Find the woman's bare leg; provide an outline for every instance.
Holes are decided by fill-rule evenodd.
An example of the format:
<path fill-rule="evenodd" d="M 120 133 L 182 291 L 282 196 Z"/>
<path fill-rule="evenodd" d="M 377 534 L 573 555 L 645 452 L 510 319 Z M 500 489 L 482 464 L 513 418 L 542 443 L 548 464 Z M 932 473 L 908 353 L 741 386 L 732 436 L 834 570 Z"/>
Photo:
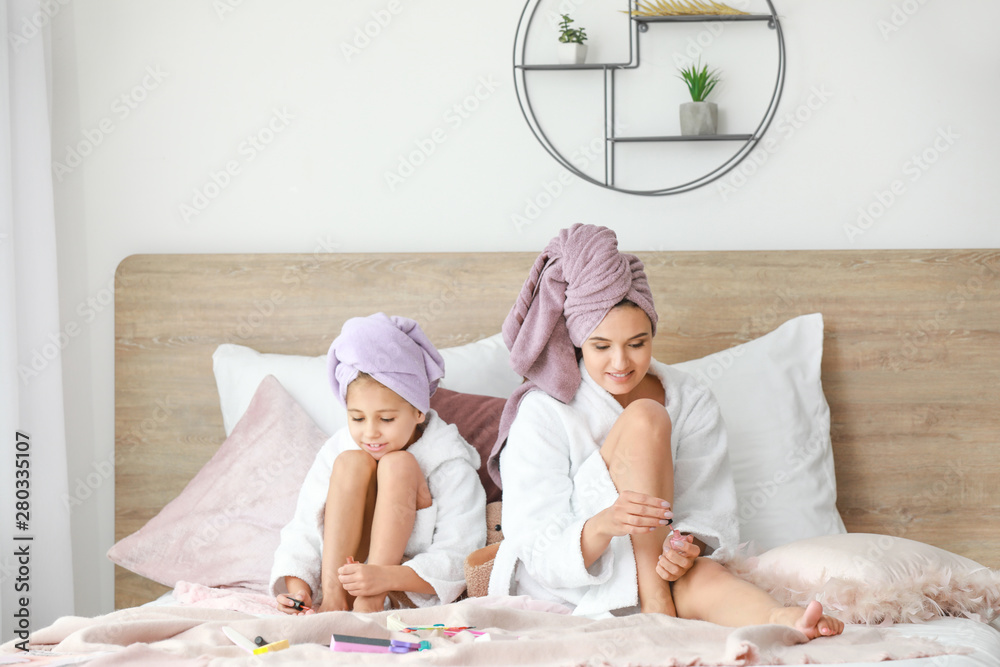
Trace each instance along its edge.
<path fill-rule="evenodd" d="M 726 626 L 735 627 L 763 624 L 780 624 L 800 630 L 809 638 L 839 634 L 843 631 L 844 623 L 823 613 L 822 605 L 815 600 L 807 607 L 785 607 L 763 590 L 733 574 L 720 564 L 707 558 L 699 558 L 688 572 L 674 583 L 673 591 L 677 612 L 680 617 L 707 621 Z"/>
<path fill-rule="evenodd" d="M 673 498 L 673 463 L 670 443 L 672 424 L 664 406 L 651 399 L 639 399 L 629 404 L 610 431 L 600 450 L 617 489 L 641 492 L 671 502 Z M 666 525 L 646 533 L 631 535 L 637 570 L 640 605 L 643 612 L 655 612 L 677 616 L 669 584 L 656 573 L 656 566 L 669 530 Z"/>
<path fill-rule="evenodd" d="M 353 600 L 340 584 L 336 570 L 350 558 L 364 559 L 368 553 L 369 528 L 375 507 L 376 489 L 376 461 L 364 451 L 345 451 L 336 458 L 332 469 L 324 517 L 321 583 L 323 590 L 322 611 L 350 610 Z"/>
<path fill-rule="evenodd" d="M 400 565 L 414 525 L 417 510 L 430 507 L 431 497 L 427 483 L 414 456 L 405 450 L 386 454 L 377 464 L 377 489 L 374 512 L 371 525 L 371 539 L 367 562 L 371 565 Z M 385 601 L 385 593 L 378 595 L 360 596 L 355 600 L 353 610 L 361 612 L 382 611 Z"/>

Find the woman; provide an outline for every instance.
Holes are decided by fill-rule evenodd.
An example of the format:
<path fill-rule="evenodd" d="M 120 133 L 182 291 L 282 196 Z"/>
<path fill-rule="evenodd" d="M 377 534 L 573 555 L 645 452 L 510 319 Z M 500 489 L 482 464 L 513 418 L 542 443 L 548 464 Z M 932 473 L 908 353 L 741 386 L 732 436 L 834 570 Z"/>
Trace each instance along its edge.
<path fill-rule="evenodd" d="M 799 629 L 810 638 L 841 633 L 844 624 L 824 614 L 816 601 L 806 608 L 786 608 L 758 588 L 736 577 L 714 560 L 732 551 L 738 540 L 735 493 L 728 462 L 724 427 L 714 396 L 688 375 L 652 359 L 651 349 L 657 318 L 642 263 L 634 256 L 618 252 L 616 235 L 608 228 L 578 224 L 559 233 L 539 256 L 503 328 L 513 367 L 528 379 L 507 402 L 499 439 L 489 460 L 490 473 L 504 485 L 504 539 L 494 563 L 489 592 L 524 594 L 568 604 L 578 614 L 597 616 L 638 609 L 735 626 L 776 622 Z M 687 536 L 670 538 L 672 525 Z"/>

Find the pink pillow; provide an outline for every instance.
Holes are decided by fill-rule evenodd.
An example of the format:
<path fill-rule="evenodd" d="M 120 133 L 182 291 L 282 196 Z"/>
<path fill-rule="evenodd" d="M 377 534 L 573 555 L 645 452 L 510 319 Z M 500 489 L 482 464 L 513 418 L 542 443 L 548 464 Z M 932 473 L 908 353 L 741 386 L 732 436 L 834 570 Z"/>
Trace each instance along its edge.
<path fill-rule="evenodd" d="M 477 450 L 481 459 L 479 475 L 485 491 L 488 503 L 501 500 L 501 492 L 487 471 L 486 462 L 490 452 L 498 436 L 500 418 L 506 399 L 488 396 L 457 392 L 439 387 L 431 399 L 431 406 L 445 422 L 455 425 L 465 440 Z"/>
<path fill-rule="evenodd" d="M 107 552 L 114 563 L 159 583 L 172 587 L 180 580 L 212 587 L 230 586 L 268 593 L 269 575 L 281 528 L 291 519 L 303 479 L 327 437 L 273 376 L 267 376 L 260 384 L 245 414 L 212 458 L 179 495 L 137 532 L 121 540 Z"/>
<path fill-rule="evenodd" d="M 874 624 L 899 622 L 906 623 L 922 622 L 941 616 L 958 616 L 988 622 L 1000 615 L 1000 573 L 969 559 L 933 546 L 904 538 L 873 534 L 851 533 L 804 539 L 766 551 L 758 557 L 736 559 L 727 565 L 736 574 L 764 589 L 785 604 L 804 605 L 814 598 L 820 601 L 828 612 L 844 622 Z"/>

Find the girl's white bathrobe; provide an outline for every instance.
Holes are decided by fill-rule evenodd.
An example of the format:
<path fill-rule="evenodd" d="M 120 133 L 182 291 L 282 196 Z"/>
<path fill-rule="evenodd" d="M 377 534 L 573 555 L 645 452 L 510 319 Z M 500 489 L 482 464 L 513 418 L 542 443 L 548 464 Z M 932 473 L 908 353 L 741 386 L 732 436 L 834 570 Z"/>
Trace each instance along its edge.
<path fill-rule="evenodd" d="M 414 527 L 405 549 L 404 563 L 435 589 L 435 596 L 408 591 L 409 598 L 419 607 L 453 602 L 465 590 L 464 561 L 469 553 L 484 546 L 486 538 L 485 493 L 477 473 L 480 463 L 479 453 L 463 439 L 455 426 L 443 422 L 434 410 L 426 412 L 425 428 L 421 437 L 406 449 L 415 457 L 426 479 L 432 498 L 432 506 L 417 511 Z M 287 592 L 283 577 L 292 576 L 300 578 L 311 588 L 315 604 L 321 599 L 321 572 L 325 507 L 334 460 L 343 451 L 359 448 L 345 426 L 332 436 L 321 448 L 303 483 L 293 518 L 282 530 L 271 573 L 271 590 L 273 595 Z"/>
<path fill-rule="evenodd" d="M 618 494 L 599 449 L 624 408 L 591 378 L 580 361 L 581 385 L 570 404 L 564 404 L 541 391 L 531 391 L 523 398 L 499 460 L 503 484 L 503 540 L 494 561 L 489 594 L 519 594 L 559 602 L 574 609 L 575 614 L 597 617 L 638 605 L 637 573 L 631 540 L 627 535 L 613 538 L 608 549 L 587 569 L 582 559 L 581 536 L 584 522 L 616 501 Z M 672 423 L 671 447 L 674 465 L 673 523 L 681 532 L 694 534 L 719 556 L 738 545 L 735 489 L 729 463 L 725 428 L 713 394 L 689 374 L 653 360 L 649 372 L 659 377 L 666 391 L 666 408 Z"/>

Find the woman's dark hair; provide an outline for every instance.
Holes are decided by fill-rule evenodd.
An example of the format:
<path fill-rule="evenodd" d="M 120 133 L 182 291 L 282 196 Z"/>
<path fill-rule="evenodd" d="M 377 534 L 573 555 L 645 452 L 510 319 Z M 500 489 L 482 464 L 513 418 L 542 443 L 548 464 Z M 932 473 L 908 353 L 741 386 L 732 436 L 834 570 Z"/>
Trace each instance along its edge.
<path fill-rule="evenodd" d="M 613 308 L 626 307 L 640 308 L 640 306 L 627 298 L 626 297 L 613 306 Z"/>

